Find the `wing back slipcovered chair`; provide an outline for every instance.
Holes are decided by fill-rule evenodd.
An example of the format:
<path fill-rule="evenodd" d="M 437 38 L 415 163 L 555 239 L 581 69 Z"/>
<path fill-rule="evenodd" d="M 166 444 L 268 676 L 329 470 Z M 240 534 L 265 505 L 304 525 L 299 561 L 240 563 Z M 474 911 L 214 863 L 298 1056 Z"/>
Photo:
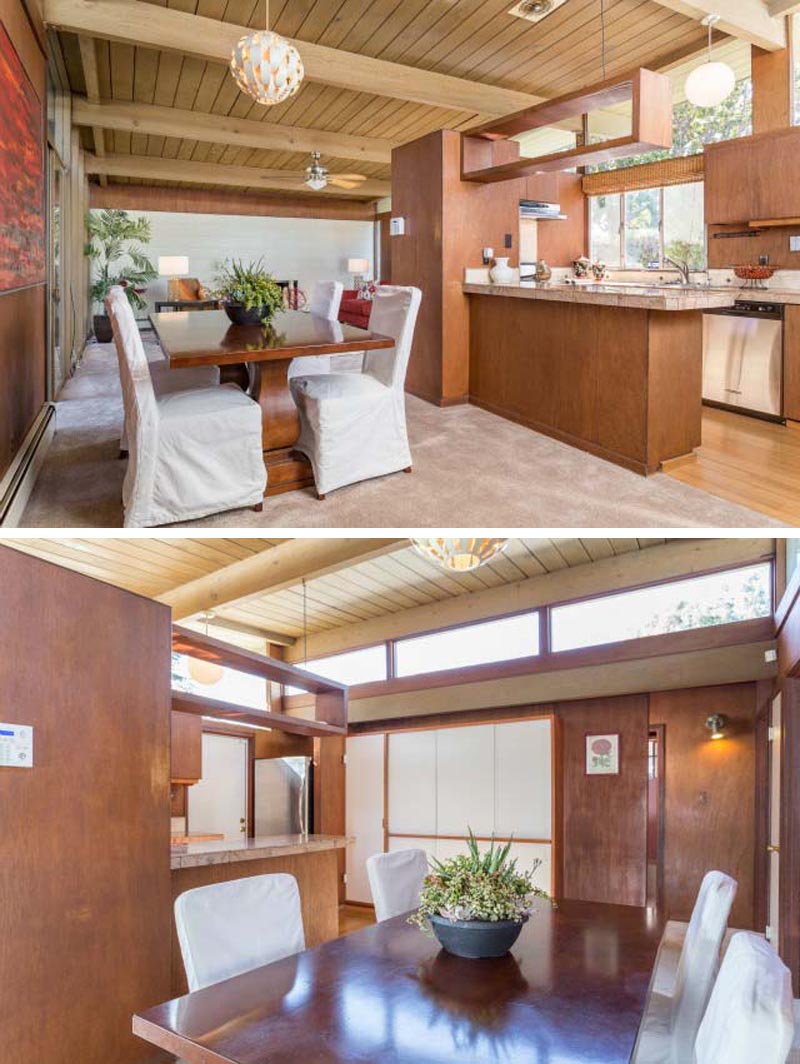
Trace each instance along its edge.
<path fill-rule="evenodd" d="M 696 1039 L 694 1061 L 701 1064 L 784 1064 L 791 1048 L 794 1026 L 791 975 L 770 944 L 758 935 L 739 931 L 733 937 L 726 952 Z"/>
<path fill-rule="evenodd" d="M 696 1036 L 707 1005 L 718 969 L 721 947 L 738 884 L 730 876 L 718 871 L 709 871 L 703 879 L 686 933 L 678 962 L 673 994 L 666 996 L 651 991 L 640 1030 L 634 1057 L 635 1064 L 683 1064 L 691 1061 Z"/>
<path fill-rule="evenodd" d="M 344 286 L 340 282 L 328 281 L 321 281 L 315 283 L 312 293 L 309 308 L 310 314 L 332 321 L 337 320 Z M 319 355 L 317 356 L 304 356 L 293 359 L 289 367 L 288 375 L 290 379 L 301 375 L 322 374 L 329 372 L 331 367 L 331 355 Z"/>
<path fill-rule="evenodd" d="M 174 904 L 176 928 L 190 992 L 194 991 L 302 951 L 305 947 L 304 932 L 298 886 L 295 877 L 288 873 L 260 875 L 193 888 L 179 895 Z"/>
<path fill-rule="evenodd" d="M 318 497 L 323 498 L 329 492 L 346 485 L 403 470 L 410 472 L 412 462 L 406 427 L 404 384 L 417 315 L 422 295 L 420 289 L 412 287 L 382 286 L 374 295 L 369 331 L 394 339 L 395 347 L 365 352 L 362 371 L 358 373 L 335 373 L 298 377 L 291 381 L 292 393 L 299 411 L 302 432 L 295 448 L 305 454 L 312 465 Z"/>
<path fill-rule="evenodd" d="M 376 919 L 380 922 L 415 909 L 419 906 L 419 895 L 428 871 L 427 855 L 420 849 L 409 849 L 373 855 L 365 862 L 375 909 Z"/>
<path fill-rule="evenodd" d="M 109 307 L 115 342 L 121 354 L 123 399 L 129 436 L 130 457 L 123 486 L 123 500 L 126 527 L 146 527 L 195 518 L 246 506 L 261 506 L 266 483 L 266 471 L 263 460 L 260 407 L 233 383 L 156 395 L 138 329 L 129 304 L 111 300 Z"/>
<path fill-rule="evenodd" d="M 187 367 L 178 369 L 171 369 L 161 351 L 154 345 L 145 351 L 150 368 L 150 373 L 154 391 L 158 395 L 200 387 L 211 387 L 220 384 L 220 371 L 218 366 Z M 122 300 L 125 305 L 129 304 L 123 288 L 119 285 L 110 287 L 105 302 L 107 312 L 111 318 L 110 303 L 116 300 Z M 127 429 L 123 419 L 123 427 L 120 440 L 120 458 L 126 457 L 128 452 Z M 117 349 L 120 375 L 122 380 L 122 357 Z"/>

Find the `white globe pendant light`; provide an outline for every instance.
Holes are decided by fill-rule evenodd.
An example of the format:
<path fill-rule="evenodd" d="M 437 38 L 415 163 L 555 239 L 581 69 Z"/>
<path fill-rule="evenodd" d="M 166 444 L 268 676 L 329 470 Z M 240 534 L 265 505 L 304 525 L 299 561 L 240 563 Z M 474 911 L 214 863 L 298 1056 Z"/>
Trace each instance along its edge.
<path fill-rule="evenodd" d="M 304 66 L 298 51 L 290 42 L 269 30 L 269 0 L 266 0 L 266 30 L 255 31 L 242 37 L 233 48 L 230 64 L 231 73 L 239 88 L 261 104 L 269 106 L 281 103 L 297 91 L 304 77 Z"/>
<path fill-rule="evenodd" d="M 719 20 L 719 15 L 710 15 L 703 19 L 703 23 L 708 29 L 708 60 L 693 70 L 688 76 L 685 83 L 685 93 L 689 102 L 698 107 L 707 108 L 718 106 L 733 92 L 736 82 L 735 72 L 725 63 L 712 61 L 712 28 Z"/>

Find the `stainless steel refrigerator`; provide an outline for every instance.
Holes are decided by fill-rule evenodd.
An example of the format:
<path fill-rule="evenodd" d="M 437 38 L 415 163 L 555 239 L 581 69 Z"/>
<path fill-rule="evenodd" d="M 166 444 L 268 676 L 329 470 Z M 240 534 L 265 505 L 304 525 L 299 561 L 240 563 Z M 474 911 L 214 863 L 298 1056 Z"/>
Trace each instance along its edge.
<path fill-rule="evenodd" d="M 255 762 L 254 797 L 255 811 L 255 836 L 265 836 L 295 834 L 308 834 L 310 829 L 312 792 L 311 778 L 312 772 L 311 759 L 307 757 L 285 757 L 270 759 L 260 759 Z"/>

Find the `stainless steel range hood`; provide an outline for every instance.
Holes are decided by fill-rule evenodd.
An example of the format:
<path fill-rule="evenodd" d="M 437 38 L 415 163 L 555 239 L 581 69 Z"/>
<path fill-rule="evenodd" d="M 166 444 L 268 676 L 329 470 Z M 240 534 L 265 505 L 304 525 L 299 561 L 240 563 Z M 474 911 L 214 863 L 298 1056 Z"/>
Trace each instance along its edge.
<path fill-rule="evenodd" d="M 528 200 L 520 200 L 520 217 L 523 218 L 556 220 L 566 220 L 567 216 L 561 212 L 560 204 L 542 201 Z"/>

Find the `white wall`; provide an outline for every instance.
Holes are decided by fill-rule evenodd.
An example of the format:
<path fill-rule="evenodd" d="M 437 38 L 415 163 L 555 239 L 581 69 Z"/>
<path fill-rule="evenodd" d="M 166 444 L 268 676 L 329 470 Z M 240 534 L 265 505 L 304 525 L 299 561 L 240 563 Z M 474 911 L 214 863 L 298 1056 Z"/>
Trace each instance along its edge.
<path fill-rule="evenodd" d="M 347 272 L 347 258 L 362 257 L 374 264 L 374 222 L 360 221 L 158 212 L 130 212 L 145 217 L 151 222 L 153 237 L 147 251 L 156 266 L 159 255 L 187 255 L 189 259 L 189 276 L 197 277 L 205 284 L 212 287 L 216 263 L 231 257 L 248 261 L 263 257 L 265 266 L 278 279 L 296 279 L 307 293 L 316 280 L 337 279 L 349 287 L 352 279 Z M 166 298 L 167 278 L 157 278 L 148 288 L 148 314 L 155 299 Z"/>

